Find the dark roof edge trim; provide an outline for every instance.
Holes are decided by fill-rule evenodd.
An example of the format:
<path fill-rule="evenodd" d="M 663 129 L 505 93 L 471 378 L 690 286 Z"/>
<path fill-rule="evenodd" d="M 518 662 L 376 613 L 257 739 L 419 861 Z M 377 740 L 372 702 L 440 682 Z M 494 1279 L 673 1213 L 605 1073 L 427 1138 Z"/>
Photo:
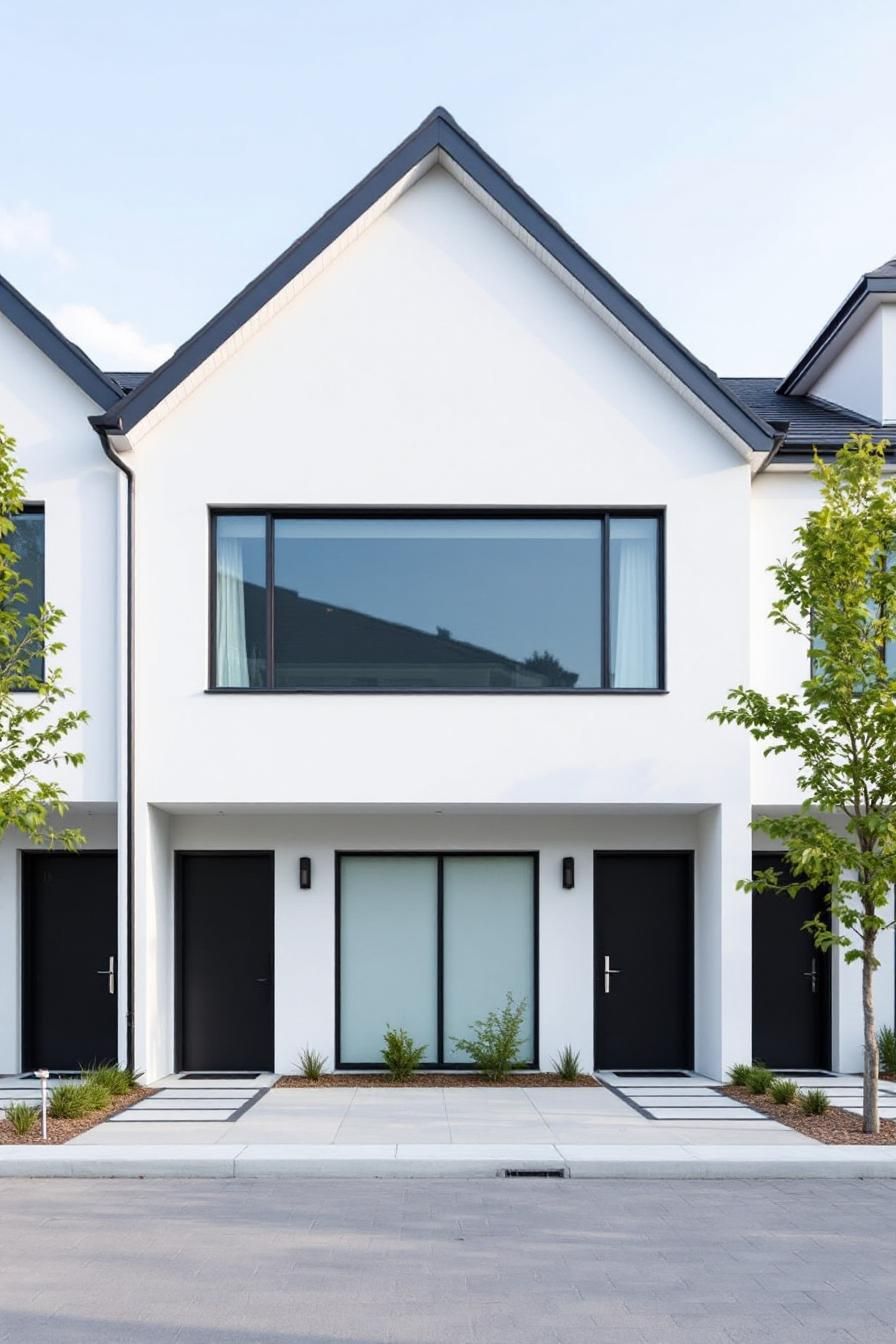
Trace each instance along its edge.
<path fill-rule="evenodd" d="M 778 386 L 777 391 L 782 394 L 791 394 L 828 347 L 837 335 L 863 304 L 866 298 L 873 294 L 896 293 L 896 280 L 865 275 L 859 281 L 797 363 Z"/>
<path fill-rule="evenodd" d="M 100 407 L 107 409 L 120 400 L 121 388 L 100 370 L 81 349 L 66 337 L 55 325 L 4 278 L 0 275 L 0 312 L 30 341 Z"/>
<path fill-rule="evenodd" d="M 117 402 L 108 426 L 126 434 L 340 235 L 434 149 L 441 149 L 452 159 L 677 378 L 752 450 L 770 451 L 776 436 L 772 428 L 751 411 L 636 301 L 549 216 L 465 133 L 444 108 L 437 107 L 424 122 L 368 175 L 139 386 Z"/>

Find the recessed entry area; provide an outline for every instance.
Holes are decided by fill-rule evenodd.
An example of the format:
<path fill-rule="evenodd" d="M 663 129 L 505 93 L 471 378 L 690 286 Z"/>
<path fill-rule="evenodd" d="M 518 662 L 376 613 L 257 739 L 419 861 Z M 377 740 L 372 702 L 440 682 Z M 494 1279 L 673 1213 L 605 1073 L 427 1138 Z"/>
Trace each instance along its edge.
<path fill-rule="evenodd" d="M 824 889 L 802 889 L 792 898 L 775 891 L 753 893 L 752 926 L 752 995 L 753 1057 L 776 1070 L 817 1072 L 831 1067 L 830 1025 L 831 1015 L 830 955 L 818 949 L 803 925 L 818 916 L 827 920 Z M 753 873 L 773 867 L 788 882 L 793 877 L 780 854 L 766 852 L 753 854 Z"/>
<path fill-rule="evenodd" d="M 55 1072 L 78 1071 L 87 1064 L 118 1060 L 117 1019 L 117 866 L 115 853 L 83 851 L 79 853 L 22 853 L 23 1031 L 22 1069 L 47 1068 Z"/>
<path fill-rule="evenodd" d="M 471 1023 L 504 1006 L 507 992 L 527 1005 L 522 1037 L 524 1057 L 534 1064 L 537 1059 L 537 855 L 530 853 L 395 854 L 357 853 L 337 856 L 337 1017 L 338 1065 L 342 1067 L 380 1067 L 384 1033 L 388 1026 L 407 1029 L 419 1045 L 425 1045 L 424 1067 L 465 1067 L 469 1062 L 451 1038 L 469 1036 Z"/>
<path fill-rule="evenodd" d="M 693 1066 L 693 857 L 691 852 L 605 851 L 594 855 L 595 1059 L 598 1070 L 646 1072 L 690 1070 Z"/>
<path fill-rule="evenodd" d="M 220 1078 L 229 1072 L 272 1070 L 274 1059 L 274 860 L 269 852 L 207 852 L 176 855 L 176 1033 L 179 1069 L 215 1074 Z"/>

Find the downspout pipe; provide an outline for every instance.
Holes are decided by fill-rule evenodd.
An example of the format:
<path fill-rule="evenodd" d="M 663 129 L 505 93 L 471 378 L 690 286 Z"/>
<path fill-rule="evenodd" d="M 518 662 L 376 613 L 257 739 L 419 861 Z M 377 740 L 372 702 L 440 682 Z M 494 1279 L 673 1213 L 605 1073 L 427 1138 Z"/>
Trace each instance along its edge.
<path fill-rule="evenodd" d="M 127 486 L 126 538 L 126 628 L 125 632 L 126 678 L 125 742 L 126 812 L 125 822 L 126 832 L 126 962 L 127 966 L 126 1027 L 127 1067 L 135 1068 L 134 978 L 135 924 L 135 878 L 134 847 L 135 818 L 134 717 L 134 536 L 135 479 L 133 472 L 111 445 L 107 427 L 97 422 L 103 417 L 95 417 L 91 422 L 99 435 L 106 457 L 125 475 Z"/>

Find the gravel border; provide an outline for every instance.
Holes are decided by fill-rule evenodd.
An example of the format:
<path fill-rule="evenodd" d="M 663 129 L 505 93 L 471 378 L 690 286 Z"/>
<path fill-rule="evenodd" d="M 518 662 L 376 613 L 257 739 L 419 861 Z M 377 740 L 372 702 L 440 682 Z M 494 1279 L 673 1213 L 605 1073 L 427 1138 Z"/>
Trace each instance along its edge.
<path fill-rule="evenodd" d="M 862 1127 L 862 1118 L 833 1104 L 823 1116 L 807 1116 L 797 1103 L 776 1104 L 768 1095 L 754 1095 L 746 1088 L 728 1084 L 717 1089 L 722 1094 L 730 1097 L 811 1138 L 828 1145 L 896 1145 L 896 1122 L 882 1118 L 878 1135 L 864 1134 Z"/>
<path fill-rule="evenodd" d="M 112 1098 L 104 1108 L 77 1119 L 56 1119 L 48 1115 L 47 1125 L 48 1135 L 46 1142 L 41 1138 L 39 1115 L 30 1133 L 18 1135 L 4 1115 L 0 1122 L 0 1145 L 29 1145 L 46 1146 L 63 1144 L 100 1124 L 139 1101 L 155 1094 L 156 1090 L 137 1086 L 124 1095 Z"/>
<path fill-rule="evenodd" d="M 583 1075 L 573 1082 L 564 1080 L 552 1073 L 515 1073 L 500 1082 L 491 1081 L 476 1073 L 454 1073 L 421 1072 L 402 1082 L 391 1081 L 385 1073 L 327 1073 L 316 1081 L 297 1075 L 282 1075 L 273 1087 L 298 1088 L 330 1087 L 337 1088 L 362 1088 L 379 1087 L 402 1088 L 557 1087 L 599 1087 L 600 1083 L 591 1075 Z"/>

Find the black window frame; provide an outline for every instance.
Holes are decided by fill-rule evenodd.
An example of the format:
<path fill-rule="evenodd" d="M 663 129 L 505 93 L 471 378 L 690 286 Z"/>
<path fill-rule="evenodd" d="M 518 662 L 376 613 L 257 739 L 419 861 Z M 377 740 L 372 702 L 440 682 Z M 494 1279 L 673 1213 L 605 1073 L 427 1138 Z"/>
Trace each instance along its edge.
<path fill-rule="evenodd" d="M 350 1062 L 343 1059 L 341 1048 L 341 861 L 345 858 L 429 858 L 437 860 L 437 971 L 436 982 L 437 1004 L 437 1060 L 420 1064 L 419 1071 L 441 1072 L 470 1071 L 475 1066 L 469 1061 L 444 1061 L 444 860 L 455 858 L 526 858 L 532 861 L 533 942 L 532 957 L 532 1032 L 533 1058 L 524 1063 L 523 1069 L 538 1070 L 540 1057 L 539 951 L 540 850 L 473 850 L 469 849 L 405 850 L 364 850 L 335 850 L 334 902 L 335 924 L 335 1021 L 334 1066 L 337 1070 L 370 1072 L 384 1070 L 383 1061 Z M 504 1006 L 497 1002 L 496 1010 Z"/>
<path fill-rule="evenodd" d="M 433 508 L 335 508 L 209 505 L 207 694 L 234 695 L 479 696 L 517 696 L 666 695 L 666 509 L 662 506 L 591 508 L 493 508 L 471 507 Z M 601 686 L 597 687 L 342 687 L 279 687 L 275 685 L 274 572 L 274 523 L 277 519 L 317 519 L 533 519 L 601 520 Z M 266 568 L 266 685 L 253 687 L 224 687 L 216 685 L 217 540 L 217 519 L 223 517 L 264 517 Z M 650 518 L 657 523 L 657 685 L 653 687 L 615 687 L 610 685 L 610 522 L 615 518 Z"/>
<path fill-rule="evenodd" d="M 23 504 L 17 515 L 13 515 L 13 522 L 18 515 L 38 515 L 43 519 L 42 579 L 43 594 L 42 603 L 46 603 L 46 508 L 45 503 L 32 501 Z M 34 660 L 34 675 L 38 680 L 43 681 L 46 674 L 46 659 L 42 657 Z M 15 534 L 11 533 L 6 539 L 11 548 L 15 551 Z M 16 693 L 27 694 L 38 694 L 21 687 Z M 26 615 L 25 610 L 20 604 L 19 611 Z"/>

